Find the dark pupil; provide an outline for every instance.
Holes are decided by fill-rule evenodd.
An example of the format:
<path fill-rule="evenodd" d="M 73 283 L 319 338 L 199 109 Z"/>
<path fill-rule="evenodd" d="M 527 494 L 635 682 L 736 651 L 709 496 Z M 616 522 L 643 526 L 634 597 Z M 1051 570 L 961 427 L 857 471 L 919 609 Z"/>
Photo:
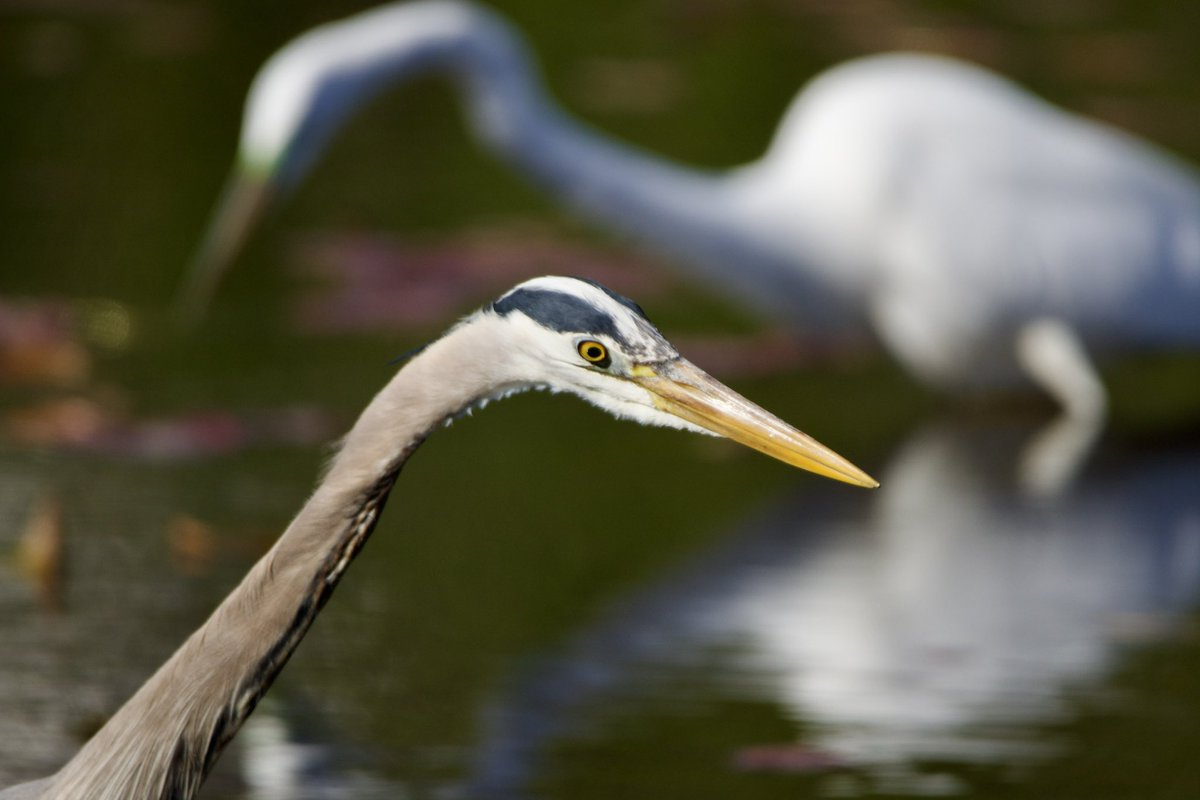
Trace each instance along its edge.
<path fill-rule="evenodd" d="M 588 358 L 594 360 L 598 360 L 602 357 L 602 353 L 601 349 L 597 346 L 592 345 L 587 348 L 587 354 Z"/>

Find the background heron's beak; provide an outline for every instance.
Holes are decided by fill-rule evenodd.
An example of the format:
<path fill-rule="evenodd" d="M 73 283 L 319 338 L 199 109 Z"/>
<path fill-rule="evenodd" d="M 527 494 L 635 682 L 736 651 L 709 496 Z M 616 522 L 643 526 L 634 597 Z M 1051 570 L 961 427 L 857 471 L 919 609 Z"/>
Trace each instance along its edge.
<path fill-rule="evenodd" d="M 185 283 L 176 299 L 177 316 L 182 324 L 189 327 L 196 324 L 205 312 L 222 278 L 243 247 L 248 236 L 271 203 L 275 194 L 273 185 L 265 175 L 239 171 L 234 173 L 229 179 L 201 244 L 191 261 Z"/>
<path fill-rule="evenodd" d="M 839 481 L 870 488 L 878 487 L 878 482 L 839 455 L 722 384 L 686 360 L 678 359 L 664 364 L 635 367 L 631 380 L 649 391 L 659 409 L 719 435 L 726 437 L 789 464 Z"/>

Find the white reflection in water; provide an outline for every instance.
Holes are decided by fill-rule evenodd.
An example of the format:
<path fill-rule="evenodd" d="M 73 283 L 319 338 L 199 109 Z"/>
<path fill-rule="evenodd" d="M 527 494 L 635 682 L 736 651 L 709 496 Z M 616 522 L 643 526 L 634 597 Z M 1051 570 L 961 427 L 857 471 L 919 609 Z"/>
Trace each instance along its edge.
<path fill-rule="evenodd" d="M 351 749 L 332 738 L 327 730 L 315 731 L 314 712 L 302 710 L 297 702 L 276 691 L 266 697 L 249 719 L 236 740 L 235 754 L 239 772 L 245 787 L 244 800 L 335 800 L 339 798 L 393 798 L 408 796 L 406 788 L 373 775 L 366 766 L 350 767 L 346 764 L 361 760 Z"/>
<path fill-rule="evenodd" d="M 616 702 L 637 702 L 638 683 L 691 662 L 721 674 L 725 689 L 743 697 L 770 700 L 806 727 L 805 749 L 885 774 L 891 791 L 922 791 L 895 779 L 905 765 L 921 759 L 998 763 L 1049 753 L 1054 748 L 1035 727 L 1062 717 L 1067 690 L 1103 682 L 1123 648 L 1167 632 L 1200 595 L 1200 451 L 1194 447 L 1166 452 L 1098 452 L 1085 473 L 1050 497 L 1023 490 L 1018 471 L 1024 437 L 1021 431 L 944 425 L 919 431 L 890 461 L 874 496 L 807 489 L 751 519 L 721 546 L 623 603 L 564 648 L 524 673 L 490 711 L 471 796 L 517 797 L 551 742 L 588 732 L 589 716 Z"/>

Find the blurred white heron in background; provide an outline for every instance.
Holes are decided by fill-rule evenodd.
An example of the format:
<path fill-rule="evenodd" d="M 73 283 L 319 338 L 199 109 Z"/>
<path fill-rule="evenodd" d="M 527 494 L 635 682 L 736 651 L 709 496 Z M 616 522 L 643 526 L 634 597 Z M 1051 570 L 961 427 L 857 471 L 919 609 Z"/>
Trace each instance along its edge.
<path fill-rule="evenodd" d="M 871 326 L 894 356 L 923 382 L 954 391 L 1039 385 L 1077 419 L 1101 420 L 1107 397 L 1090 359 L 1110 350 L 1200 345 L 1200 184 L 1190 168 L 1143 142 L 1102 124 L 1061 111 L 989 71 L 947 58 L 912 54 L 877 55 L 848 62 L 814 78 L 792 103 L 764 157 L 741 168 L 711 173 L 676 165 L 608 139 L 568 116 L 546 95 L 519 34 L 494 11 L 458 0 L 388 4 L 301 35 L 267 60 L 250 89 L 233 179 L 195 263 L 185 302 L 194 316 L 266 205 L 295 188 L 342 123 L 385 86 L 418 73 L 446 72 L 462 90 L 471 123 L 483 144 L 574 210 L 666 251 L 706 281 L 798 324 L 840 333 Z"/>

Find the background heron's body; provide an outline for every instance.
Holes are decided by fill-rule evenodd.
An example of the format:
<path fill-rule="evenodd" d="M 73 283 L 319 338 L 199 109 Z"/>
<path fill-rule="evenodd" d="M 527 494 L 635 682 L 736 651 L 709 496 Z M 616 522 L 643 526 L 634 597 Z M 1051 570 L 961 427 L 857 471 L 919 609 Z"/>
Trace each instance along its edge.
<path fill-rule="evenodd" d="M 931 383 L 954 388 L 1019 379 L 1013 341 L 1021 327 L 1037 319 L 1060 319 L 1096 349 L 1200 344 L 1200 182 L 1187 166 L 1118 130 L 1061 111 L 987 71 L 941 57 L 898 54 L 865 58 L 831 69 L 810 83 L 792 104 L 766 157 L 735 175 L 752 216 L 766 219 L 781 248 L 796 254 L 793 270 L 822 264 L 831 281 L 859 300 L 885 344 L 913 371 Z"/>
<path fill-rule="evenodd" d="M 274 681 L 374 528 L 402 465 L 431 432 L 486 401 L 533 388 L 572 392 L 623 419 L 727 436 L 789 463 L 865 486 L 876 484 L 857 468 L 726 388 L 683 360 L 631 301 L 582 279 L 543 278 L 528 281 L 461 322 L 418 354 L 374 397 L 350 431 L 320 484 L 282 536 L 208 619 L 60 771 L 50 778 L 0 793 L 2 800 L 144 798 L 183 800 L 193 797 L 221 753 Z"/>
<path fill-rule="evenodd" d="M 384 85 L 420 71 L 448 72 L 462 87 L 471 119 L 483 143 L 571 208 L 667 252 L 708 282 L 809 329 L 850 336 L 870 325 L 904 366 L 929 384 L 949 389 L 976 389 L 1027 383 L 1032 375 L 1070 408 L 1103 406 L 1103 396 L 1084 351 L 1200 344 L 1200 184 L 1190 169 L 1132 137 L 1053 107 L 992 73 L 948 58 L 902 53 L 850 61 L 815 78 L 796 98 L 763 159 L 728 172 L 704 172 L 675 165 L 607 139 L 563 114 L 544 93 L 517 33 L 491 10 L 451 0 L 385 6 L 312 31 L 279 51 L 260 71 L 248 100 L 238 167 L 287 189 L 296 184 L 346 117 Z M 1024 329 L 1050 321 L 1057 327 L 1051 345 L 1081 378 L 1059 381 L 1035 345 L 1021 345 Z M 227 259 L 248 222 L 220 223 L 201 261 Z"/>

